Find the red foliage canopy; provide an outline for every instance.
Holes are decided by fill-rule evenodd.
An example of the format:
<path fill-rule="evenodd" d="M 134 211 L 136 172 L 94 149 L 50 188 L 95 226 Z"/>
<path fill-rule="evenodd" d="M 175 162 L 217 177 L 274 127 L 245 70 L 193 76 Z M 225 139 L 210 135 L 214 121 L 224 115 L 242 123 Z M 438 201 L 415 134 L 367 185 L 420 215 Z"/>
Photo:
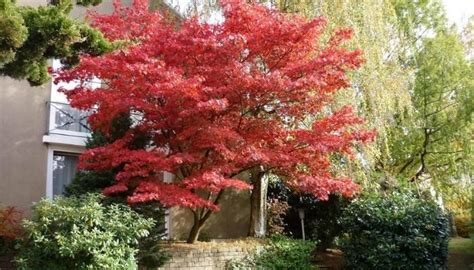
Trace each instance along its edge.
<path fill-rule="evenodd" d="M 258 4 L 248 4 L 241 0 L 223 0 L 224 22 L 214 25 L 199 22 L 196 18 L 185 19 L 178 28 L 156 12 L 149 12 L 146 0 L 136 0 L 130 9 L 117 3 L 115 12 L 111 15 L 91 14 L 93 25 L 102 30 L 110 40 L 126 40 L 131 44 L 125 48 L 100 57 L 83 56 L 80 65 L 73 69 L 56 73 L 56 81 L 82 81 L 74 90 L 66 91 L 73 107 L 94 111 L 89 120 L 92 127 L 108 132 L 114 118 L 123 113 L 129 114 L 135 119 L 133 125 L 124 137 L 109 145 L 88 150 L 81 158 L 81 169 L 105 170 L 121 166 L 122 170 L 116 175 L 116 184 L 103 191 L 107 194 L 126 191 L 132 192 L 129 203 L 157 200 L 167 206 L 178 205 L 193 208 L 219 209 L 211 198 L 201 197 L 203 191 L 214 195 L 227 188 L 248 189 L 250 184 L 236 178 L 240 173 L 256 166 L 261 166 L 283 177 L 288 185 L 299 191 L 312 193 L 323 200 L 331 193 L 340 193 L 350 197 L 358 188 L 350 179 L 331 173 L 330 153 L 350 154 L 354 144 L 369 141 L 375 134 L 357 127 L 364 121 L 353 114 L 350 106 L 331 113 L 328 109 L 335 92 L 348 86 L 347 71 L 355 69 L 362 63 L 361 51 L 350 51 L 342 47 L 342 43 L 351 37 L 351 30 L 338 30 L 324 45 L 320 40 L 326 24 L 324 19 L 307 20 L 295 15 L 285 14 Z M 144 134 L 149 138 L 146 149 L 134 149 L 130 144 L 135 138 Z M 172 183 L 163 183 L 158 176 L 162 171 L 170 172 L 178 178 Z M 93 76 L 101 79 L 104 84 L 101 88 L 91 89 L 87 83 Z"/>

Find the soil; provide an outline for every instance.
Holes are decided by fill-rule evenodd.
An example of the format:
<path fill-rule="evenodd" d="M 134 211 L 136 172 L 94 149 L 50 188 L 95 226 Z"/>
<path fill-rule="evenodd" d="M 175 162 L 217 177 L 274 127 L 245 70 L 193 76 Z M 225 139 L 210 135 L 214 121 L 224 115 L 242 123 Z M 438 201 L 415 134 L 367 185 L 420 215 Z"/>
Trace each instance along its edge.
<path fill-rule="evenodd" d="M 6 254 L 0 255 L 0 270 L 14 270 L 15 268 L 13 262 L 12 264 L 12 260 L 14 256 L 14 254 L 10 253 L 8 254 Z"/>
<path fill-rule="evenodd" d="M 458 253 L 450 252 L 449 256 L 448 257 L 448 269 L 451 270 L 474 270 L 474 254 L 464 253 Z"/>
<path fill-rule="evenodd" d="M 338 270 L 343 269 L 343 253 L 339 250 L 333 249 L 329 249 L 324 252 L 317 252 L 314 257 L 314 262 L 318 265 L 319 269 L 324 270 Z"/>

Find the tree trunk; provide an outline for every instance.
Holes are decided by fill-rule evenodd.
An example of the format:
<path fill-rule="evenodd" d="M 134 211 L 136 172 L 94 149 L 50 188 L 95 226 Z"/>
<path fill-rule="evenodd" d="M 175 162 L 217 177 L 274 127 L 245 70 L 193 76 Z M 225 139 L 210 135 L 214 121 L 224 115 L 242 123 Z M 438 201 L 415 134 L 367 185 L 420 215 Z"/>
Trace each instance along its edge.
<path fill-rule="evenodd" d="M 450 236 L 453 237 L 458 237 L 457 229 L 455 225 L 454 216 L 452 212 L 450 211 L 448 211 L 448 215 L 450 230 Z"/>
<path fill-rule="evenodd" d="M 256 237 L 260 238 L 265 237 L 266 233 L 266 227 L 267 209 L 266 205 L 268 185 L 268 179 L 264 177 L 264 173 L 259 166 L 251 171 L 251 180 L 253 187 L 250 200 L 251 206 L 249 231 L 248 235 L 252 237 Z"/>
<path fill-rule="evenodd" d="M 187 243 L 191 244 L 197 241 L 201 230 L 204 224 L 212 214 L 212 211 L 208 209 L 200 209 L 200 211 L 198 210 L 192 210 L 194 217 L 194 222 L 190 232 L 188 236 Z M 224 190 L 221 190 L 217 195 L 214 201 L 215 206 L 216 204 L 217 206 L 224 193 Z"/>
<path fill-rule="evenodd" d="M 191 244 L 197 241 L 201 230 L 203 226 L 203 224 L 205 223 L 195 219 L 194 222 L 193 226 L 190 232 L 188 237 L 187 242 Z"/>

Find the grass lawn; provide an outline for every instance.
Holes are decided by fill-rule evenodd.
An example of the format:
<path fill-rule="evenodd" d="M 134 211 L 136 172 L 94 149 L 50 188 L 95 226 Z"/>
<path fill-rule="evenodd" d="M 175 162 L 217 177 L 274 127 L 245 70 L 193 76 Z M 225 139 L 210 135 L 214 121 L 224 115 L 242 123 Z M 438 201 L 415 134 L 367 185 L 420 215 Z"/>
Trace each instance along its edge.
<path fill-rule="evenodd" d="M 470 238 L 461 238 L 457 237 L 459 238 L 452 238 L 449 243 L 449 252 L 452 253 L 457 253 L 474 254 L 474 241 Z"/>
<path fill-rule="evenodd" d="M 452 238 L 449 243 L 449 252 L 448 265 L 448 269 L 457 270 L 470 270 L 474 269 L 474 242 L 472 239 L 464 238 Z"/>

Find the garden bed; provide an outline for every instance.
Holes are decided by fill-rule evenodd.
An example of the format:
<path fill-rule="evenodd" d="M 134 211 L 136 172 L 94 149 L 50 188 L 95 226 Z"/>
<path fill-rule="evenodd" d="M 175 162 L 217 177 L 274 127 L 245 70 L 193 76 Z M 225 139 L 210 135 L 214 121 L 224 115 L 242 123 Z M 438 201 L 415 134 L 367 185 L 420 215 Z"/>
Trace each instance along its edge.
<path fill-rule="evenodd" d="M 332 249 L 328 249 L 327 251 L 323 252 L 317 252 L 314 257 L 314 263 L 317 264 L 319 269 L 324 270 L 324 269 L 331 270 L 338 270 L 343 269 L 343 254 L 340 250 Z"/>
<path fill-rule="evenodd" d="M 12 270 L 16 269 L 12 261 L 15 255 L 12 253 L 8 253 L 6 254 L 0 255 L 0 270 Z"/>

